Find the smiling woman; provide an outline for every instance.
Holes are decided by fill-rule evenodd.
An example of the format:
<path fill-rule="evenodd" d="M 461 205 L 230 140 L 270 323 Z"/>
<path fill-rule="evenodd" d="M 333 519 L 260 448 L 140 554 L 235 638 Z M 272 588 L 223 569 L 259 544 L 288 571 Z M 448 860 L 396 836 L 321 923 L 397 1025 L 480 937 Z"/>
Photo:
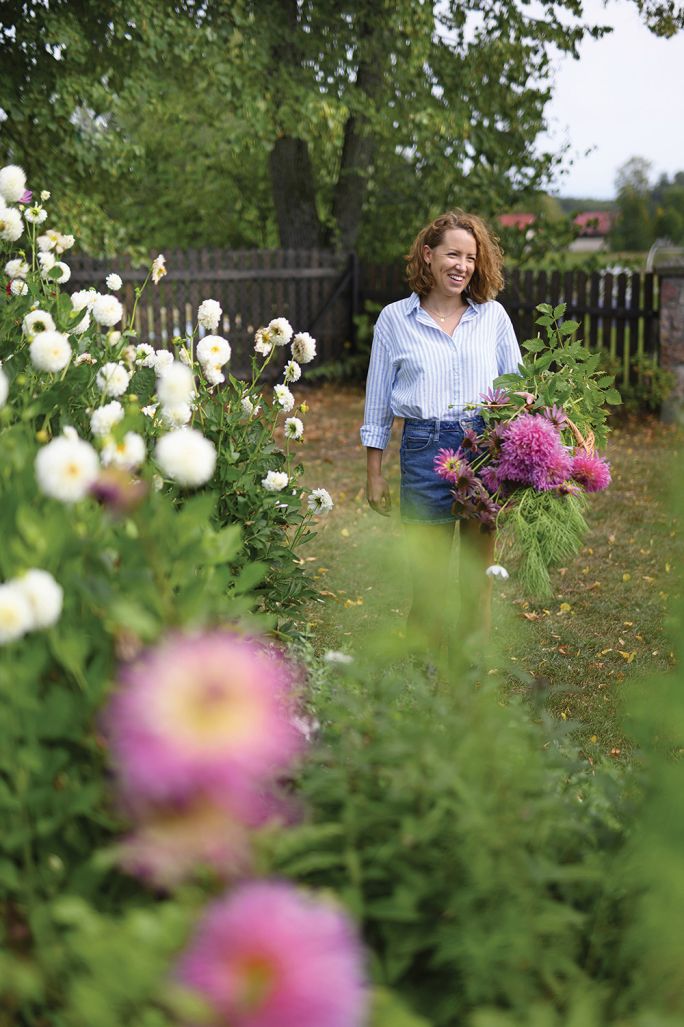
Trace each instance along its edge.
<path fill-rule="evenodd" d="M 388 484 L 382 474 L 382 460 L 394 417 L 405 419 L 401 448 L 401 516 L 413 550 L 421 555 L 413 561 L 414 599 L 408 622 L 421 641 L 441 639 L 451 618 L 446 602 L 444 625 L 434 625 L 432 596 L 450 594 L 448 567 L 455 522 L 451 484 L 436 474 L 435 464 L 446 452 L 466 455 L 468 448 L 477 450 L 477 434 L 484 425 L 477 406 L 498 375 L 516 371 L 522 358 L 509 317 L 494 297 L 503 286 L 502 253 L 495 237 L 479 217 L 458 210 L 443 214 L 419 232 L 407 257 L 407 276 L 412 295 L 381 310 L 376 326 L 367 383 L 365 415 L 360 437 L 367 448 L 367 498 L 372 509 L 387 517 L 391 504 Z M 484 568 L 492 561 L 493 535 L 484 531 L 486 521 L 470 521 L 461 523 L 461 532 L 481 568 L 481 598 L 462 604 L 462 611 L 471 610 L 486 632 L 489 625 L 489 593 Z"/>

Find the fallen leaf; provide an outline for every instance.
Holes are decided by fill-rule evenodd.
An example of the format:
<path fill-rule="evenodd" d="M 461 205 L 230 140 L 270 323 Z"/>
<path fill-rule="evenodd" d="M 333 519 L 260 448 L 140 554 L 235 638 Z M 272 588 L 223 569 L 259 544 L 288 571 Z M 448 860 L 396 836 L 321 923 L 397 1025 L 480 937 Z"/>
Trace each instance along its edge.
<path fill-rule="evenodd" d="M 572 610 L 572 605 L 566 602 L 560 604 L 559 610 L 559 614 L 563 614 L 568 613 Z"/>
<path fill-rule="evenodd" d="M 622 576 L 622 580 L 623 582 L 627 582 L 631 580 L 631 574 L 628 572 L 624 572 Z"/>
<path fill-rule="evenodd" d="M 340 535 L 345 538 L 346 538 L 350 537 L 350 533 L 349 529 L 345 528 L 341 529 L 340 534 Z"/>
<path fill-rule="evenodd" d="M 629 651 L 617 650 L 626 662 L 631 664 L 634 660 L 637 654 L 637 651 Z"/>

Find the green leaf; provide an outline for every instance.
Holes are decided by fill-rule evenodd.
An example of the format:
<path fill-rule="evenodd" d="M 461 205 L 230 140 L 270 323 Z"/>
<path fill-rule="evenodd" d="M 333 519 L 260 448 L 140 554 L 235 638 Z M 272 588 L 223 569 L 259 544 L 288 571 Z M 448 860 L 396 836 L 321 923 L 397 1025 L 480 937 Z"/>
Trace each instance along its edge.
<path fill-rule="evenodd" d="M 571 320 L 565 320 L 560 326 L 559 330 L 561 335 L 570 335 L 577 331 L 580 326 L 579 322 Z"/>
<path fill-rule="evenodd" d="M 540 338 L 536 338 L 523 342 L 522 347 L 530 352 L 540 352 L 546 348 L 546 342 Z"/>
<path fill-rule="evenodd" d="M 610 389 L 604 394 L 605 402 L 611 405 L 619 405 L 623 402 L 620 393 L 615 389 Z"/>

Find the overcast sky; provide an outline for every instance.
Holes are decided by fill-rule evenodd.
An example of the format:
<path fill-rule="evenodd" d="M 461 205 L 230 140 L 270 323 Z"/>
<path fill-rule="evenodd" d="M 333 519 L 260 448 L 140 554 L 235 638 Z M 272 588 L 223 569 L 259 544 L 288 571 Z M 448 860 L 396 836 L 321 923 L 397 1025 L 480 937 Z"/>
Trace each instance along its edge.
<path fill-rule="evenodd" d="M 599 0 L 584 0 L 585 19 L 614 26 L 614 31 L 600 40 L 586 39 L 581 46 L 579 62 L 565 57 L 558 62 L 554 95 L 547 109 L 554 142 L 568 139 L 576 158 L 566 177 L 557 180 L 555 192 L 565 196 L 611 198 L 615 195 L 614 181 L 617 168 L 632 156 L 642 156 L 653 162 L 653 176 L 684 170 L 684 31 L 669 40 L 653 36 L 640 20 L 635 4 L 629 0 L 613 0 L 606 6 Z M 584 151 L 594 147 L 592 154 L 584 156 Z"/>

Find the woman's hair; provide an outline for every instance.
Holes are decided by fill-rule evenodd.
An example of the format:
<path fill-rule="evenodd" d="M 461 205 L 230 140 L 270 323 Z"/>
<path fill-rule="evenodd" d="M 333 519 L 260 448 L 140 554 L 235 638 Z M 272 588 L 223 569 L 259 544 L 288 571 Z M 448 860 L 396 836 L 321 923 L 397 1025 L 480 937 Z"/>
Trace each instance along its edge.
<path fill-rule="evenodd" d="M 463 229 L 475 237 L 477 249 L 475 268 L 466 293 L 478 304 L 493 299 L 504 285 L 502 273 L 503 255 L 497 238 L 480 218 L 456 208 L 439 216 L 420 231 L 406 257 L 407 265 L 406 272 L 409 285 L 421 298 L 427 295 L 435 285 L 432 273 L 423 253 L 424 245 L 433 248 L 441 244 L 446 232 L 451 229 Z"/>

